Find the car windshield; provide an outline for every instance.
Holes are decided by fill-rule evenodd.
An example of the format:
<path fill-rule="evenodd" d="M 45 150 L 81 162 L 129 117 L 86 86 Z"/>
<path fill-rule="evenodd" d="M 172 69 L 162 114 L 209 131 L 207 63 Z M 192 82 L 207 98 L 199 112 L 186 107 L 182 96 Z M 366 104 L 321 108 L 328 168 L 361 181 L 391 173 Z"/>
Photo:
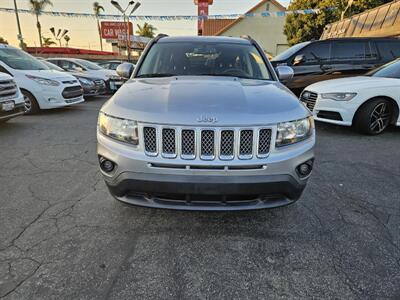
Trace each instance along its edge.
<path fill-rule="evenodd" d="M 302 42 L 304 43 L 300 43 L 293 46 L 281 53 L 272 59 L 272 61 L 279 61 L 286 60 L 289 58 L 298 51 L 311 43 L 309 42 Z"/>
<path fill-rule="evenodd" d="M 43 63 L 37 59 L 23 51 L 18 49 L 10 48 L 0 48 L 0 60 L 13 69 L 20 70 L 48 70 L 49 68 Z"/>
<path fill-rule="evenodd" d="M 136 77 L 154 77 L 177 76 L 230 76 L 242 78 L 265 80 L 271 80 L 271 75 L 262 57 L 257 49 L 253 45 L 247 44 L 223 43 L 199 42 L 162 42 L 156 44 L 152 47 L 144 60 L 142 65 Z"/>
<path fill-rule="evenodd" d="M 61 72 L 65 72 L 65 70 L 52 63 L 48 61 L 44 61 L 46 60 L 40 62 L 44 63 L 50 70 L 60 71 Z"/>
<path fill-rule="evenodd" d="M 400 60 L 395 60 L 378 68 L 367 73 L 368 76 L 377 77 L 396 78 L 400 79 Z"/>
<path fill-rule="evenodd" d="M 96 64 L 89 61 L 78 59 L 77 58 L 76 62 L 82 65 L 86 68 L 90 70 L 102 70 L 103 68 Z"/>

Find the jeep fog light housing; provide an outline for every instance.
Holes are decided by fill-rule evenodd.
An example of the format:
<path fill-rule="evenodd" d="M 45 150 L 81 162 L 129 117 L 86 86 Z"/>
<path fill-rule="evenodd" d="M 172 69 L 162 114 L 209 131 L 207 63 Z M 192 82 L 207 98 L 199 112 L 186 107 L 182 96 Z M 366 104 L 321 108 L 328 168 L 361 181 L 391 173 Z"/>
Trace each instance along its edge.
<path fill-rule="evenodd" d="M 311 174 L 313 167 L 314 159 L 312 159 L 308 161 L 299 165 L 296 169 L 297 173 L 298 173 L 299 177 L 303 178 L 308 176 Z"/>
<path fill-rule="evenodd" d="M 288 122 L 278 123 L 277 128 L 276 147 L 280 147 L 296 143 L 304 140 L 311 136 L 313 132 L 314 128 L 314 121 L 312 117 L 307 117 L 307 118 L 299 120 Z"/>
<path fill-rule="evenodd" d="M 116 140 L 134 145 L 138 145 L 139 143 L 138 130 L 138 126 L 136 121 L 120 118 L 114 117 L 106 114 L 100 111 L 98 122 L 98 128 L 101 133 L 107 136 Z"/>

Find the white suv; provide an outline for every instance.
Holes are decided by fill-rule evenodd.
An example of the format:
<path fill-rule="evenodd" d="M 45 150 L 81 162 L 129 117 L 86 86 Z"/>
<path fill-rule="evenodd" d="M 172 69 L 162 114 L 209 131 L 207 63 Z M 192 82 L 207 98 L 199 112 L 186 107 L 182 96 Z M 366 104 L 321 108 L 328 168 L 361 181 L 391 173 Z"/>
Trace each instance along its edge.
<path fill-rule="evenodd" d="M 12 77 L 7 74 L 0 72 L 0 123 L 5 122 L 10 119 L 20 115 L 24 114 L 25 108 L 23 96 L 19 90 L 19 89 Z"/>
<path fill-rule="evenodd" d="M 51 70 L 44 64 L 34 57 L 19 49 L 8 45 L 0 44 L 0 72 L 7 73 L 12 76 L 18 85 L 24 97 L 27 113 L 32 113 L 36 112 L 40 109 L 49 109 L 66 106 L 73 104 L 80 103 L 84 101 L 82 88 L 77 79 L 71 75 L 56 71 Z"/>

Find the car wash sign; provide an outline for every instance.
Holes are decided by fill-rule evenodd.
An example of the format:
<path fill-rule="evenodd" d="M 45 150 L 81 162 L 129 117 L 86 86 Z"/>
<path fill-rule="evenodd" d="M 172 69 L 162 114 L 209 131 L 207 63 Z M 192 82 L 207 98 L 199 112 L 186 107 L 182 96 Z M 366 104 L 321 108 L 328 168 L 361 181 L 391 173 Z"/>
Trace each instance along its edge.
<path fill-rule="evenodd" d="M 101 36 L 102 38 L 107 40 L 118 41 L 119 36 L 124 35 L 122 36 L 127 36 L 127 23 L 125 22 L 103 21 L 101 23 Z M 129 24 L 129 35 L 132 36 L 133 34 L 133 25 L 130 21 Z"/>

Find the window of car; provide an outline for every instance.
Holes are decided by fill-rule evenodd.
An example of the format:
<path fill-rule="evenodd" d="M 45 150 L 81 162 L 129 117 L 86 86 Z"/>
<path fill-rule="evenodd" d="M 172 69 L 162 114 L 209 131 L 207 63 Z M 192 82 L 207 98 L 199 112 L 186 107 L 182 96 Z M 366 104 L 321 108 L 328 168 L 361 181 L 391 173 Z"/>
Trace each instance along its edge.
<path fill-rule="evenodd" d="M 0 61 L 1 61 L 8 66 L 13 69 L 20 70 L 48 70 L 48 67 L 37 59 L 25 52 L 21 50 L 13 48 L 0 48 Z"/>
<path fill-rule="evenodd" d="M 271 61 L 283 61 L 288 59 L 298 52 L 300 50 L 311 43 L 312 42 L 304 42 L 295 45 L 284 51 L 278 55 L 274 57 Z"/>
<path fill-rule="evenodd" d="M 386 61 L 389 61 L 394 59 L 400 57 L 400 41 L 392 41 L 385 40 L 381 41 L 377 41 L 375 42 L 381 57 Z"/>
<path fill-rule="evenodd" d="M 88 61 L 81 59 L 76 59 L 76 63 L 82 66 L 87 69 L 92 70 L 99 70 L 103 69 L 103 68 L 96 64 L 89 61 Z"/>
<path fill-rule="evenodd" d="M 400 60 L 395 60 L 376 69 L 366 74 L 369 76 L 376 77 L 395 78 L 400 79 Z"/>
<path fill-rule="evenodd" d="M 326 62 L 330 60 L 331 54 L 331 43 L 329 42 L 320 42 L 316 43 L 313 43 L 307 46 L 297 53 L 297 55 L 304 55 L 304 61 L 302 64 L 306 65 L 309 64 L 318 64 Z"/>
<path fill-rule="evenodd" d="M 351 62 L 363 60 L 376 59 L 376 54 L 372 53 L 370 45 L 368 41 L 334 41 L 332 44 L 332 60 L 334 61 L 347 62 Z"/>
<path fill-rule="evenodd" d="M 272 78 L 267 66 L 262 56 L 254 45 L 247 44 L 204 42 L 164 42 L 153 45 L 146 56 L 136 77 L 177 76 L 191 75 L 200 76 L 230 76 L 253 79 L 268 80 Z"/>

